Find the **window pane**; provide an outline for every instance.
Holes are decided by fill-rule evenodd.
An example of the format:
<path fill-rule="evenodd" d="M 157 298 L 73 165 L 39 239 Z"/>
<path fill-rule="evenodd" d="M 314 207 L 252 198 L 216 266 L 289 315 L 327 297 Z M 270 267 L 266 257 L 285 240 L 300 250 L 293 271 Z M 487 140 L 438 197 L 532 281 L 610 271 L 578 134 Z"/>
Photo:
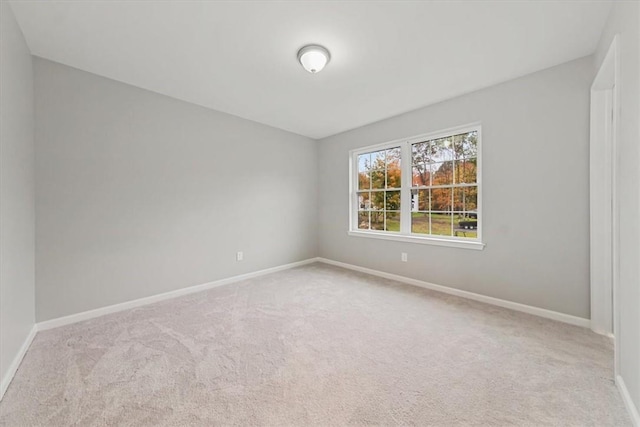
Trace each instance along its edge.
<path fill-rule="evenodd" d="M 430 185 L 430 166 L 422 164 L 418 164 L 412 168 L 412 186 L 426 186 Z"/>
<path fill-rule="evenodd" d="M 385 158 L 386 150 L 380 150 L 382 151 L 372 152 L 371 155 L 371 168 L 374 169 L 384 170 L 385 168 Z"/>
<path fill-rule="evenodd" d="M 384 218 L 385 212 L 383 211 L 373 211 L 371 212 L 370 213 L 370 217 L 371 229 L 374 230 L 384 230 Z"/>
<path fill-rule="evenodd" d="M 385 192 L 383 191 L 378 191 L 374 192 L 371 192 L 370 201 L 371 206 L 371 210 L 382 210 L 384 209 L 385 197 Z"/>
<path fill-rule="evenodd" d="M 430 209 L 430 190 L 412 190 L 412 211 L 426 211 Z"/>
<path fill-rule="evenodd" d="M 390 149 L 386 150 L 386 161 L 387 167 L 391 164 L 397 163 L 398 167 L 400 166 L 401 158 L 401 148 L 399 147 L 395 147 Z"/>
<path fill-rule="evenodd" d="M 431 150 L 431 144 L 429 140 L 424 142 L 416 143 L 411 145 L 412 151 L 412 164 L 427 163 L 433 162 Z"/>
<path fill-rule="evenodd" d="M 369 212 L 359 212 L 358 217 L 358 228 L 361 229 L 369 229 Z"/>
<path fill-rule="evenodd" d="M 436 188 L 431 190 L 431 210 L 438 211 L 451 211 L 452 199 L 452 188 Z"/>
<path fill-rule="evenodd" d="M 473 211 L 477 211 L 477 187 L 463 187 L 454 189 L 454 204 L 453 209 L 456 211 L 466 212 Z"/>
<path fill-rule="evenodd" d="M 386 220 L 385 225 L 386 225 L 385 229 L 386 231 L 390 231 L 399 232 L 400 230 L 400 213 L 398 212 L 386 212 Z"/>
<path fill-rule="evenodd" d="M 467 238 L 472 239 L 476 239 L 477 237 L 477 230 L 466 230 L 456 229 L 455 233 L 454 231 L 454 236 L 457 237 Z"/>
<path fill-rule="evenodd" d="M 454 224 L 456 228 L 467 229 L 477 229 L 477 215 L 470 215 L 464 212 L 454 212 Z"/>
<path fill-rule="evenodd" d="M 370 193 L 368 192 L 360 192 L 362 193 L 358 193 L 358 209 L 361 210 L 368 210 L 371 208 L 370 201 Z"/>
<path fill-rule="evenodd" d="M 434 140 L 432 145 L 431 150 L 433 154 L 433 161 L 437 162 L 450 161 L 454 159 L 453 141 L 453 137 L 447 137 Z"/>
<path fill-rule="evenodd" d="M 387 191 L 386 194 L 386 210 L 400 210 L 401 199 L 400 196 L 400 191 Z"/>
<path fill-rule="evenodd" d="M 374 189 L 384 189 L 385 187 L 385 171 L 383 170 L 375 170 L 371 172 L 371 188 Z"/>
<path fill-rule="evenodd" d="M 412 212 L 412 218 L 411 229 L 412 233 L 426 234 L 430 234 L 430 226 L 429 222 L 430 218 L 430 214 L 421 212 Z"/>
<path fill-rule="evenodd" d="M 369 171 L 371 168 L 371 157 L 370 153 L 365 153 L 367 154 L 358 155 L 358 172 L 360 173 Z"/>
<path fill-rule="evenodd" d="M 453 138 L 453 146 L 455 159 L 463 159 L 464 157 L 464 146 L 463 142 L 464 140 L 465 134 L 458 134 L 460 135 L 455 135 Z"/>
<path fill-rule="evenodd" d="M 456 183 L 476 183 L 477 177 L 477 158 L 472 158 L 470 159 L 464 159 L 456 161 Z"/>
<path fill-rule="evenodd" d="M 427 165 L 429 175 L 431 176 L 431 184 L 428 185 L 442 185 L 437 182 L 442 181 L 442 177 L 440 172 L 439 171 L 443 165 L 443 163 L 433 163 L 435 164 L 431 164 Z"/>
<path fill-rule="evenodd" d="M 436 213 L 430 213 L 431 223 L 431 234 L 436 235 L 449 236 L 453 236 L 452 221 L 452 215 L 448 213 L 440 212 Z"/>
<path fill-rule="evenodd" d="M 457 159 L 477 157 L 477 131 L 473 131 L 465 134 L 459 134 L 454 137 L 454 149 Z"/>
<path fill-rule="evenodd" d="M 432 185 L 449 185 L 453 184 L 453 161 L 439 163 L 431 165 L 431 169 L 433 174 L 433 178 Z"/>
<path fill-rule="evenodd" d="M 368 172 L 359 172 L 358 177 L 358 189 L 369 189 L 370 187 L 370 177 Z"/>
<path fill-rule="evenodd" d="M 477 217 L 471 217 L 462 212 L 458 212 L 456 215 L 456 219 L 454 225 L 454 235 L 458 237 L 473 238 L 477 238 Z"/>
<path fill-rule="evenodd" d="M 453 210 L 456 211 L 464 211 L 465 209 L 466 199 L 466 195 L 464 191 L 464 188 L 454 188 L 453 191 L 454 198 L 453 205 Z"/>
<path fill-rule="evenodd" d="M 401 188 L 401 174 L 400 161 L 393 163 L 389 164 L 386 173 L 386 180 L 387 188 Z"/>

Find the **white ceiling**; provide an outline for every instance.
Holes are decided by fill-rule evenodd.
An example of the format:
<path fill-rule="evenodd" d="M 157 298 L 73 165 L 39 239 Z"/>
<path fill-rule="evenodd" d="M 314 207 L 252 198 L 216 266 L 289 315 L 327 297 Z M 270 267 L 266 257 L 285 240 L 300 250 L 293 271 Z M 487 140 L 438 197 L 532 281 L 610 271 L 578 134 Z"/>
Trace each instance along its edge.
<path fill-rule="evenodd" d="M 24 1 L 11 4 L 33 54 L 106 77 L 310 137 L 321 138 L 580 57 L 594 52 L 611 4 L 607 1 L 388 1 L 209 2 L 205 1 Z M 312 75 L 303 70 L 295 58 L 299 48 L 308 43 L 319 43 L 331 50 L 332 60 L 322 73 Z"/>

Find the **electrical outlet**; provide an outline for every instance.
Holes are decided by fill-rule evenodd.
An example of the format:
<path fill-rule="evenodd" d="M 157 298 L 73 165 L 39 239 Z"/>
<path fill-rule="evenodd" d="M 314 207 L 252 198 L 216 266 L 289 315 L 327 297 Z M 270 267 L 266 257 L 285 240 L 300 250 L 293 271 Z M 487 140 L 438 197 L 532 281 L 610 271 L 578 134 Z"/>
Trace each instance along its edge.
<path fill-rule="evenodd" d="M 405 252 L 401 253 L 401 260 L 402 262 L 406 262 L 408 261 L 408 257 L 407 253 L 403 253 Z"/>
<path fill-rule="evenodd" d="M 238 251 L 236 255 L 236 260 L 239 261 L 243 261 L 243 253 L 242 251 Z"/>

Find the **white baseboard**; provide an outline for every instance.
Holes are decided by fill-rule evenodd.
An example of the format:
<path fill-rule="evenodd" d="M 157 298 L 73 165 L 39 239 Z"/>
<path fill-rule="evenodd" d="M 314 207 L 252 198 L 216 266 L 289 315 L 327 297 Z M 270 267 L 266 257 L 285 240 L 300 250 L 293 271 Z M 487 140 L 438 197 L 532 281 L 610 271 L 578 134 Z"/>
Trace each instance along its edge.
<path fill-rule="evenodd" d="M 231 277 L 203 284 L 188 287 L 164 293 L 142 298 L 74 314 L 45 321 L 40 322 L 36 325 L 39 331 L 46 330 L 98 317 L 105 315 L 162 301 L 214 288 L 280 271 L 289 269 L 319 261 L 316 257 L 310 259 L 265 269 Z"/>
<path fill-rule="evenodd" d="M 630 395 L 622 377 L 618 375 L 615 382 L 622 397 L 623 401 L 632 421 L 634 427 L 640 427 L 640 415 L 637 408 L 632 399 Z"/>
<path fill-rule="evenodd" d="M 589 327 L 590 320 L 536 307 L 526 305 L 431 283 L 398 275 L 323 258 L 311 258 L 305 260 L 261 270 L 169 292 L 79 313 L 38 323 L 34 325 L 0 384 L 0 400 L 2 399 L 32 342 L 38 330 L 45 330 L 86 320 L 121 311 L 210 289 L 217 287 L 316 262 L 320 262 L 424 288 L 490 304 L 582 327 Z M 640 427 L 640 417 L 637 409 L 629 394 L 622 377 L 617 376 L 616 384 L 622 396 L 625 405 L 631 417 L 635 427 Z"/>
<path fill-rule="evenodd" d="M 74 314 L 41 322 L 36 325 L 38 330 L 46 330 L 102 316 L 108 314 L 142 306 L 165 300 L 206 290 L 225 285 L 316 262 L 321 262 L 389 279 L 416 286 L 494 305 L 551 319 L 583 327 L 589 327 L 590 320 L 545 309 L 509 301 L 444 286 L 406 277 L 328 259 L 318 257 L 244 274 L 151 296 Z"/>
<path fill-rule="evenodd" d="M 19 351 L 2 380 L 0 387 L 0 399 L 1 401 L 12 380 L 23 358 L 30 346 L 37 332 L 54 328 L 78 322 L 129 309 L 202 291 L 229 284 L 312 263 L 317 262 L 317 257 L 301 261 L 287 264 L 227 278 L 203 284 L 180 289 L 148 297 L 138 299 L 62 317 L 40 322 L 34 325 Z"/>
<path fill-rule="evenodd" d="M 34 325 L 27 336 L 20 349 L 18 353 L 13 360 L 8 370 L 2 379 L 0 386 L 0 401 L 4 396 L 4 395 L 15 375 L 24 357 L 32 342 L 35 337 L 38 330 L 37 325 Z"/>
<path fill-rule="evenodd" d="M 530 314 L 582 327 L 590 327 L 590 320 L 558 312 L 492 297 L 435 284 L 415 279 L 345 263 L 323 258 L 318 258 L 317 260 L 324 263 L 349 269 L 400 282 L 436 291 L 502 307 L 505 308 Z"/>

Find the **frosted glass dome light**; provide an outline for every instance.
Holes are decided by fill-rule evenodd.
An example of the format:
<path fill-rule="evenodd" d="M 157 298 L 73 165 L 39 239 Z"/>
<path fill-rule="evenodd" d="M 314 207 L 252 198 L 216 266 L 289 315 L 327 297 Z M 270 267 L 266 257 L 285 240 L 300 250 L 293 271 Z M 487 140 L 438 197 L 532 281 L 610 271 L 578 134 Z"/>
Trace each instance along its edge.
<path fill-rule="evenodd" d="M 322 70 L 330 60 L 330 52 L 325 48 L 318 45 L 308 45 L 299 50 L 298 55 L 298 59 L 302 66 L 310 73 L 316 73 Z"/>

